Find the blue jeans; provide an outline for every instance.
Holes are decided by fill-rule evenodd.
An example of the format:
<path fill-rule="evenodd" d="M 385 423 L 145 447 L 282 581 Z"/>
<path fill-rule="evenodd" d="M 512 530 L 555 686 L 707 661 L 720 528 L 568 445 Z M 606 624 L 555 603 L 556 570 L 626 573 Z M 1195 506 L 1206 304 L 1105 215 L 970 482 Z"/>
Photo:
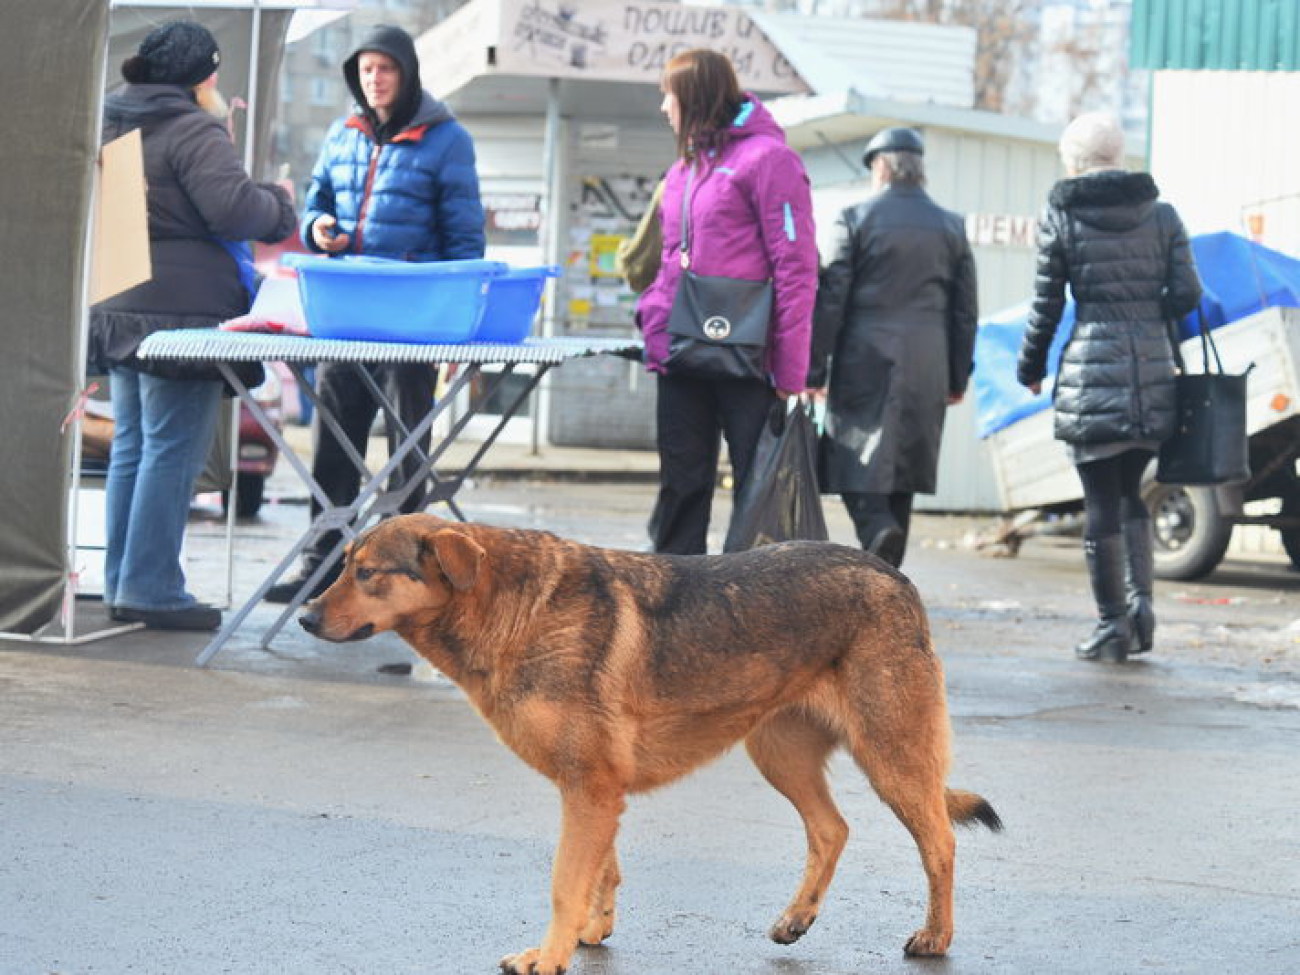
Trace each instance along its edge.
<path fill-rule="evenodd" d="M 138 610 L 175 610 L 197 602 L 186 590 L 180 555 L 194 484 L 209 455 L 219 409 L 221 386 L 220 382 L 162 379 L 118 366 L 109 371 L 115 427 L 106 486 L 107 541 L 104 600 L 107 605 Z"/>

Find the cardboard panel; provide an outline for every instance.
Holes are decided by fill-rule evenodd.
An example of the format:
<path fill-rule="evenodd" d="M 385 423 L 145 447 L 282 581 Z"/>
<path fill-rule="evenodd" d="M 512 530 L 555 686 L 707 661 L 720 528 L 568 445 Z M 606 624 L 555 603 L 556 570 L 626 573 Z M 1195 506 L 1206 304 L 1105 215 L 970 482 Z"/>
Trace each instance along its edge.
<path fill-rule="evenodd" d="M 152 276 L 147 223 L 146 187 L 144 177 L 141 132 L 137 129 L 104 146 L 100 159 L 99 185 L 93 220 L 93 239 L 91 263 L 90 304 L 97 303 L 148 280 Z"/>

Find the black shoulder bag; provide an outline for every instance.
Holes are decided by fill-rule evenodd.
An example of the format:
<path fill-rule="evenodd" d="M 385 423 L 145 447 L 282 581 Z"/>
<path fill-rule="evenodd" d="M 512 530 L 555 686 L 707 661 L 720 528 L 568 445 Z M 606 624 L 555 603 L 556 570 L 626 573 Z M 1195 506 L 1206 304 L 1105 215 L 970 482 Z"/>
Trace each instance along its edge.
<path fill-rule="evenodd" d="M 695 168 L 692 164 L 683 196 L 681 229 L 680 258 L 682 270 L 669 319 L 670 349 L 665 365 L 670 374 L 707 379 L 767 379 L 766 354 L 773 299 L 771 280 L 757 281 L 719 276 L 700 276 L 690 270 L 690 204 Z"/>
<path fill-rule="evenodd" d="M 1160 483 L 1188 485 L 1212 485 L 1246 480 L 1250 475 L 1246 417 L 1247 377 L 1253 365 L 1240 375 L 1225 374 L 1217 348 L 1203 317 L 1198 309 L 1204 373 L 1198 374 L 1182 373 L 1176 377 L 1177 401 L 1177 422 L 1174 434 L 1161 445 L 1158 458 L 1156 478 Z"/>

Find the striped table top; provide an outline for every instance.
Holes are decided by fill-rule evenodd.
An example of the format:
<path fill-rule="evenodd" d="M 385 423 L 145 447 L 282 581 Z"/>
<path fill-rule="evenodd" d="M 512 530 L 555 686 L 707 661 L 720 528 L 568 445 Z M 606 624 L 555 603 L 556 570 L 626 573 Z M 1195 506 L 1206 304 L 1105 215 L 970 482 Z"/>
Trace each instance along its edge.
<path fill-rule="evenodd" d="M 146 338 L 136 352 L 141 359 L 179 359 L 210 362 L 223 361 L 343 362 L 516 363 L 556 364 L 569 359 L 605 354 L 631 354 L 642 348 L 639 338 L 566 336 L 530 337 L 518 344 L 492 343 L 429 344 L 323 339 L 294 335 L 228 331 L 216 329 L 180 329 L 155 332 Z"/>

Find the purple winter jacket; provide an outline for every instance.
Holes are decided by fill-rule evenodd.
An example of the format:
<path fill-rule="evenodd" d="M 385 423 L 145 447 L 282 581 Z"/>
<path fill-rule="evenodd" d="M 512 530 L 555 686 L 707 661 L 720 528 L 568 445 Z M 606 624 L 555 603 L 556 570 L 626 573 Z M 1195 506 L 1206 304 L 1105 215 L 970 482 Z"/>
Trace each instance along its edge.
<path fill-rule="evenodd" d="M 755 96 L 748 95 L 720 151 L 700 157 L 691 192 L 691 270 L 700 275 L 774 281 L 774 305 L 767 369 L 775 389 L 800 392 L 805 388 L 810 354 L 812 312 L 816 295 L 818 262 L 809 181 L 800 156 L 786 145 L 782 130 Z M 683 196 L 687 185 L 688 163 L 679 159 L 667 173 L 662 203 L 663 251 L 659 275 L 639 299 L 637 317 L 643 333 L 648 370 L 662 373 L 669 348 L 667 324 L 682 268 L 679 255 Z"/>

